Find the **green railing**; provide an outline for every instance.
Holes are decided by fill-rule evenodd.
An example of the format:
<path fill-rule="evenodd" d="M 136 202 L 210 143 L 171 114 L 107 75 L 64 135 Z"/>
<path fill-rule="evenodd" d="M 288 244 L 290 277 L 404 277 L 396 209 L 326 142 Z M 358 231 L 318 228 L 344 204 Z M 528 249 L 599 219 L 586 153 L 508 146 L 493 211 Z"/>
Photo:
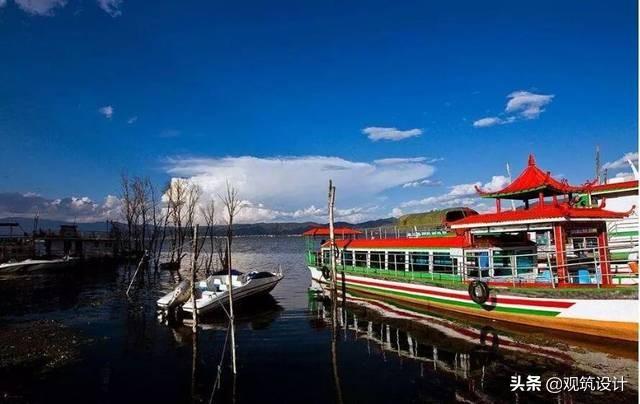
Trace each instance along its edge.
<path fill-rule="evenodd" d="M 404 280 L 419 280 L 445 282 L 463 282 L 462 276 L 454 274 L 422 272 L 415 271 L 393 270 L 355 266 L 340 266 L 336 267 L 338 271 L 345 271 L 346 273 L 359 274 Z"/>

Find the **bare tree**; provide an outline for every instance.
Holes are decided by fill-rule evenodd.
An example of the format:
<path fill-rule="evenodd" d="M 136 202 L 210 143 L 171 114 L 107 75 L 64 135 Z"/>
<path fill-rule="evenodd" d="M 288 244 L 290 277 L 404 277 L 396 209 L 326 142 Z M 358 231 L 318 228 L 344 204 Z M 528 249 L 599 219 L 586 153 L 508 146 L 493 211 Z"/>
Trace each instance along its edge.
<path fill-rule="evenodd" d="M 122 202 L 121 206 L 122 214 L 125 219 L 127 226 L 127 231 L 125 238 L 127 252 L 130 253 L 132 249 L 132 230 L 134 225 L 135 211 L 135 202 L 134 202 L 129 179 L 126 173 L 121 173 L 121 193 L 120 198 Z"/>
<path fill-rule="evenodd" d="M 171 216 L 169 207 L 170 203 L 167 197 L 167 202 L 164 207 L 162 205 L 158 205 L 157 209 L 158 211 L 157 218 L 158 218 L 157 222 L 161 224 L 161 232 L 158 228 L 158 239 L 154 246 L 154 255 L 155 267 L 156 271 L 158 268 L 164 245 L 166 239 L 169 222 Z M 171 183 L 168 183 L 164 189 L 164 194 L 168 196 Z"/>
<path fill-rule="evenodd" d="M 179 266 L 185 254 L 184 251 L 186 237 L 192 227 L 195 223 L 195 215 L 201 193 L 200 187 L 186 179 L 178 178 L 172 180 L 167 190 L 166 195 L 168 201 L 167 206 L 168 224 L 171 224 L 171 231 L 172 235 L 171 240 L 171 248 L 170 261 L 177 264 Z"/>
<path fill-rule="evenodd" d="M 238 195 L 238 191 L 226 180 L 226 193 L 218 195 L 225 209 L 225 212 L 227 216 L 227 226 L 226 233 L 227 241 L 225 246 L 222 246 L 219 242 L 218 249 L 219 253 L 218 254 L 222 268 L 226 270 L 228 267 L 230 249 L 233 238 L 233 224 L 235 218 L 242 208 L 243 204 Z"/>
<path fill-rule="evenodd" d="M 133 195 L 135 210 L 134 220 L 136 225 L 134 229 L 136 250 L 137 252 L 141 252 L 149 248 L 147 233 L 152 215 L 155 209 L 154 204 L 153 188 L 149 179 L 140 177 L 135 177 L 131 183 L 131 187 Z"/>
<path fill-rule="evenodd" d="M 207 255 L 207 259 L 205 265 L 205 269 L 207 276 L 210 272 L 212 267 L 213 262 L 213 258 L 215 251 L 215 236 L 214 232 L 215 218 L 215 202 L 213 199 L 203 207 L 201 207 L 201 214 L 205 222 L 206 226 L 205 232 L 202 245 L 203 247 L 208 239 L 209 243 L 209 250 Z"/>

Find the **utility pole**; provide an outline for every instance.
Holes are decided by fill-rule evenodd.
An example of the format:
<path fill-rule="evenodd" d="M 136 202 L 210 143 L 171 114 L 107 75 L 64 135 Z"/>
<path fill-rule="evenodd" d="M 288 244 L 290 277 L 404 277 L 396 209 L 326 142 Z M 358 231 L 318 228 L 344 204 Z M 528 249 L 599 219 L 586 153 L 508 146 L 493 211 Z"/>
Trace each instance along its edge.
<path fill-rule="evenodd" d="M 597 146 L 596 144 L 595 166 L 595 172 L 596 176 L 597 184 L 601 184 L 602 183 L 601 172 L 600 149 L 598 144 Z"/>
<path fill-rule="evenodd" d="M 193 322 L 192 329 L 194 333 L 197 331 L 198 321 L 198 317 L 196 303 L 196 280 L 197 258 L 197 245 L 198 225 L 196 224 L 193 229 L 192 254 L 191 292 L 192 300 L 192 304 Z"/>
<path fill-rule="evenodd" d="M 335 384 L 337 396 L 337 403 L 342 404 L 343 402 L 341 393 L 340 380 L 338 375 L 337 354 L 337 317 L 338 313 L 337 304 L 337 282 L 336 259 L 335 237 L 334 230 L 334 217 L 335 195 L 335 186 L 333 186 L 332 180 L 329 180 L 328 204 L 329 224 L 331 268 L 332 284 L 331 294 L 332 308 L 332 313 L 331 317 L 332 325 L 332 339 L 331 343 L 332 363 Z M 345 297 L 343 294 L 343 300 Z"/>
<path fill-rule="evenodd" d="M 233 293 L 231 256 L 230 245 L 231 244 L 229 238 L 227 238 L 227 258 L 228 264 L 229 302 L 229 318 L 231 330 L 231 336 L 232 358 L 232 367 L 234 376 L 237 373 L 236 368 L 236 356 L 235 333 L 234 317 L 233 304 Z"/>
<path fill-rule="evenodd" d="M 329 182 L 328 206 L 329 220 L 330 246 L 331 271 L 333 284 L 333 289 L 337 291 L 336 257 L 335 254 L 335 246 L 334 223 L 334 217 L 335 195 L 335 185 L 334 187 L 331 179 Z"/>
<path fill-rule="evenodd" d="M 508 176 L 509 182 L 510 184 L 512 181 L 512 179 L 510 167 L 509 163 L 507 161 L 506 166 L 506 168 Z M 514 200 L 511 200 L 511 202 L 512 210 L 515 211 L 515 204 Z"/>

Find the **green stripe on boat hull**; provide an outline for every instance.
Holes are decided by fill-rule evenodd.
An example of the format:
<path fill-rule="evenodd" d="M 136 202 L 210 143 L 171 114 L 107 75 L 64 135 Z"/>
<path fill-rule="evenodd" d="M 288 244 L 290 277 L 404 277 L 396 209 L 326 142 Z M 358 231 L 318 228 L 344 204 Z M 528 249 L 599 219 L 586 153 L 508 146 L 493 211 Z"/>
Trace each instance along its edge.
<path fill-rule="evenodd" d="M 347 280 L 347 289 L 351 289 L 368 291 L 370 293 L 381 292 L 397 296 L 401 296 L 442 304 L 475 309 L 480 311 L 483 310 L 481 306 L 475 303 L 460 302 L 458 301 L 404 292 L 397 291 L 389 289 L 384 289 L 351 284 Z M 505 313 L 534 315 L 550 317 L 555 317 L 561 312 L 557 311 L 551 311 L 519 308 L 495 306 L 490 306 L 488 311 L 492 311 Z"/>

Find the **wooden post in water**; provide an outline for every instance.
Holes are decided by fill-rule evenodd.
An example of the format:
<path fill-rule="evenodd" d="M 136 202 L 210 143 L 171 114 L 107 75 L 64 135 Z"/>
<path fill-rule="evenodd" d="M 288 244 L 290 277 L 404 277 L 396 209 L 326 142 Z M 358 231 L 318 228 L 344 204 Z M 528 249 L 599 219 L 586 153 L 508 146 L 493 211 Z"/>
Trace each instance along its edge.
<path fill-rule="evenodd" d="M 236 375 L 236 356 L 235 333 L 234 317 L 233 304 L 233 295 L 232 272 L 232 265 L 230 246 L 230 241 L 227 237 L 227 256 L 228 264 L 229 302 L 229 318 L 231 330 L 231 336 L 232 358 L 232 364 L 233 374 Z"/>
<path fill-rule="evenodd" d="M 198 225 L 196 224 L 193 230 L 192 255 L 192 262 L 191 285 L 192 307 L 193 319 L 193 323 L 192 328 L 193 332 L 197 332 L 198 321 L 198 317 L 196 303 L 196 280 L 197 258 L 197 245 Z"/>
<path fill-rule="evenodd" d="M 332 179 L 329 182 L 328 207 L 329 221 L 330 243 L 331 269 L 333 285 L 333 289 L 337 291 L 336 267 L 335 246 L 334 223 L 334 217 L 335 193 L 335 187 L 332 183 Z"/>

